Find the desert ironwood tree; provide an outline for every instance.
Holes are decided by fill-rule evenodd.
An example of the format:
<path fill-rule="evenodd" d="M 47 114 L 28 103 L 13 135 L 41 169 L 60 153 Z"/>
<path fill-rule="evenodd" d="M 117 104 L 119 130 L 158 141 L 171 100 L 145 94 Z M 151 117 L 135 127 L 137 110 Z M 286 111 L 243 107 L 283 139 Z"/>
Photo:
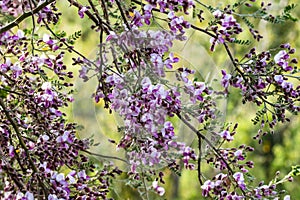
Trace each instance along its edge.
<path fill-rule="evenodd" d="M 247 159 L 247 154 L 255 149 L 247 144 L 229 148 L 227 144 L 235 139 L 238 122 L 215 122 L 222 111 L 218 106 L 218 99 L 227 98 L 232 88 L 239 90 L 241 95 L 240 101 L 256 105 L 258 111 L 253 123 L 260 128 L 254 139 L 261 143 L 264 135 L 273 133 L 279 123 L 289 123 L 289 116 L 299 113 L 299 72 L 294 48 L 287 42 L 273 49 L 267 49 L 260 52 L 254 47 L 247 46 L 252 42 L 257 44 L 263 40 L 263 36 L 256 29 L 253 20 L 264 20 L 270 23 L 283 23 L 287 21 L 296 21 L 292 14 L 295 4 L 287 5 L 281 14 L 274 16 L 268 13 L 273 5 L 253 0 L 238 0 L 232 4 L 216 7 L 198 0 L 88 0 L 84 1 L 70 0 L 60 0 L 68 2 L 70 7 L 78 10 L 78 19 L 85 18 L 91 21 L 90 29 L 98 35 L 95 45 L 98 51 L 94 58 L 89 58 L 74 47 L 74 42 L 81 37 L 81 29 L 69 36 L 64 30 L 55 30 L 55 26 L 65 15 L 57 7 L 57 0 L 0 0 L 0 157 L 0 199 L 49 199 L 110 199 L 113 183 L 121 176 L 138 191 L 141 199 L 165 198 L 164 175 L 167 170 L 179 175 L 182 170 L 194 170 L 199 183 L 199 198 L 236 200 L 241 199 L 290 199 L 289 194 L 279 190 L 277 186 L 299 175 L 300 166 L 293 166 L 290 173 L 279 179 L 277 173 L 269 184 L 262 182 L 256 185 L 248 170 L 254 167 L 254 162 Z M 124 159 L 90 152 L 91 139 L 78 139 L 77 134 L 77 125 L 68 121 L 63 109 L 72 103 L 74 77 L 73 72 L 79 66 L 79 78 L 87 82 L 91 79 L 97 79 L 97 85 L 91 97 L 96 102 L 103 102 L 104 108 L 119 115 L 123 120 L 123 125 L 113 130 L 121 136 L 119 141 L 109 140 L 115 147 L 127 153 Z M 190 29 L 200 32 L 210 45 L 209 50 L 213 52 L 217 47 L 231 61 L 230 68 L 220 70 L 219 88 L 215 88 L 208 82 L 195 78 L 195 70 L 184 66 L 180 66 L 180 59 L 172 49 L 174 43 L 186 42 L 189 38 L 185 32 Z M 186 133 L 178 132 L 173 123 L 174 120 L 179 120 L 196 136 L 198 146 L 194 147 L 181 141 L 178 136 Z M 102 166 L 90 161 L 89 154 L 97 155 L 107 160 Z M 249 48 L 244 56 L 235 56 L 231 48 L 238 48 Z M 201 165 L 209 165 L 215 173 L 211 178 L 202 171 Z M 121 170 L 112 162 L 116 159 L 126 164 L 128 170 Z M 66 64 L 64 57 L 67 53 L 72 55 L 72 65 Z M 250 36 L 247 41 L 240 39 L 243 34 Z M 190 122 L 197 119 L 197 125 Z"/>

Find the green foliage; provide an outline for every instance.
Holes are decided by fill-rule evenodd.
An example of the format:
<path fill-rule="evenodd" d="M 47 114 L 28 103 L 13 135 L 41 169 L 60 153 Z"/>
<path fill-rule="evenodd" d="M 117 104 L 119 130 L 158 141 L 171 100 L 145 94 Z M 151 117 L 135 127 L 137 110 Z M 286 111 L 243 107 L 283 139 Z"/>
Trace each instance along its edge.
<path fill-rule="evenodd" d="M 66 36 L 68 34 L 64 31 L 60 31 L 55 33 L 57 37 L 62 38 Z"/>
<path fill-rule="evenodd" d="M 253 23 L 252 23 L 244 16 L 241 17 L 242 19 L 248 27 L 253 29 L 254 27 Z"/>
<path fill-rule="evenodd" d="M 300 165 L 295 165 L 297 166 L 292 166 L 292 171 L 290 172 L 292 175 L 293 176 L 299 176 L 300 174 Z"/>
<path fill-rule="evenodd" d="M 80 38 L 82 35 L 82 33 L 80 29 L 79 31 L 77 31 L 69 36 L 67 40 L 68 43 L 72 45 L 74 45 L 76 40 Z"/>
<path fill-rule="evenodd" d="M 287 22 L 285 21 L 293 21 L 293 22 L 297 21 L 297 18 L 293 17 L 291 14 L 291 12 L 295 9 L 297 5 L 296 4 L 293 4 L 286 6 L 284 9 L 283 13 L 281 15 L 275 16 L 268 15 L 268 16 L 261 18 L 267 21 L 275 24 Z M 263 12 L 265 11 L 261 11 L 263 15 L 264 14 L 267 14 Z"/>
<path fill-rule="evenodd" d="M 264 109 L 257 111 L 256 116 L 253 120 L 252 118 L 252 121 L 254 124 L 255 125 L 261 121 L 266 115 L 266 108 L 262 108 Z"/>
<path fill-rule="evenodd" d="M 4 24 L 12 22 L 15 18 L 11 15 L 5 15 L 1 17 L 0 23 L 1 25 Z"/>
<path fill-rule="evenodd" d="M 0 89 L 0 98 L 6 98 L 8 94 L 8 91 L 4 89 Z"/>
<path fill-rule="evenodd" d="M 251 43 L 251 41 L 249 40 L 243 40 L 235 39 L 233 42 L 233 43 L 241 45 L 250 45 Z"/>
<path fill-rule="evenodd" d="M 247 1 L 243 0 L 241 0 L 239 1 L 235 3 L 234 3 L 232 7 L 235 8 L 239 7 L 243 5 L 245 5 L 243 4 Z"/>

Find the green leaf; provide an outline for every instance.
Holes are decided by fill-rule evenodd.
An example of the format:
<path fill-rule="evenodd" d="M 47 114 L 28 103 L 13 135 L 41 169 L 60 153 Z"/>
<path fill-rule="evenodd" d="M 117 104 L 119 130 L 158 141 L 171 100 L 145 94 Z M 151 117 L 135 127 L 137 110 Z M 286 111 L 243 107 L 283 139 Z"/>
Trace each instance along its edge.
<path fill-rule="evenodd" d="M 8 92 L 6 90 L 0 89 L 0 97 L 2 98 L 6 98 L 8 94 Z"/>
<path fill-rule="evenodd" d="M 295 165 L 297 166 L 292 166 L 292 169 L 291 174 L 294 176 L 299 176 L 300 174 L 300 165 Z"/>

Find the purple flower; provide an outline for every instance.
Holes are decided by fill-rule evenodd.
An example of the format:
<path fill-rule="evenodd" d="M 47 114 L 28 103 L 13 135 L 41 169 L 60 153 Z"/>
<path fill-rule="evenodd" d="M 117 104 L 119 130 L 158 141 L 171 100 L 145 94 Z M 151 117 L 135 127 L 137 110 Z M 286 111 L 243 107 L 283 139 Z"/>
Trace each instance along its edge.
<path fill-rule="evenodd" d="M 163 196 L 165 192 L 165 189 L 163 187 L 159 186 L 158 185 L 158 181 L 153 181 L 152 184 L 152 186 L 157 193 L 161 196 Z"/>
<path fill-rule="evenodd" d="M 171 54 L 170 52 L 169 57 L 164 63 L 166 67 L 166 68 L 171 69 L 173 68 L 172 63 L 177 63 L 179 60 L 179 58 L 173 56 L 175 55 L 172 53 Z"/>
<path fill-rule="evenodd" d="M 289 57 L 288 53 L 284 50 L 279 51 L 274 57 L 274 60 L 276 64 L 278 64 L 283 60 L 287 60 Z"/>
<path fill-rule="evenodd" d="M 87 176 L 85 170 L 83 170 L 79 172 L 78 171 L 77 175 L 79 179 L 84 180 L 89 180 L 90 178 L 91 177 Z"/>
<path fill-rule="evenodd" d="M 170 19 L 169 26 L 172 32 L 176 33 L 178 31 L 182 32 L 180 33 L 185 33 L 184 28 L 189 28 L 190 26 L 190 24 L 186 21 L 184 20 L 183 16 L 178 17 L 176 16 L 175 15 L 174 11 L 170 11 L 172 12 L 169 12 L 168 17 Z"/>
<path fill-rule="evenodd" d="M 276 75 L 275 74 L 274 79 L 278 84 L 281 84 L 284 80 L 283 81 L 283 76 L 281 75 Z"/>
<path fill-rule="evenodd" d="M 201 185 L 202 192 L 202 196 L 207 197 L 208 197 L 209 193 L 213 188 L 214 190 L 215 185 L 214 182 L 210 181 L 212 180 L 207 180 L 207 182 L 206 180 L 202 186 Z"/>
<path fill-rule="evenodd" d="M 239 160 L 244 160 L 245 158 L 243 155 L 243 151 L 240 149 L 238 150 L 235 152 L 234 151 L 234 156 Z"/>
<path fill-rule="evenodd" d="M 228 141 L 232 141 L 234 138 L 233 137 L 228 130 L 225 130 L 220 133 L 217 134 L 219 135 L 223 138 Z"/>
<path fill-rule="evenodd" d="M 51 90 L 51 83 L 49 82 L 44 82 L 41 87 L 42 90 Z"/>
<path fill-rule="evenodd" d="M 13 78 L 15 78 L 19 77 L 22 73 L 22 69 L 19 63 L 15 63 L 11 68 L 11 69 L 13 72 Z"/>
<path fill-rule="evenodd" d="M 50 40 L 50 35 L 46 34 L 44 34 L 43 37 L 43 42 L 44 42 L 49 45 L 53 45 L 54 43 L 54 42 L 51 38 Z"/>
<path fill-rule="evenodd" d="M 135 26 L 139 27 L 143 26 L 142 20 L 143 18 L 141 14 L 136 10 L 134 10 L 134 17 L 132 21 L 132 22 Z"/>
<path fill-rule="evenodd" d="M 25 37 L 25 35 L 23 31 L 19 29 L 17 32 L 16 37 L 17 35 L 18 39 L 21 39 Z"/>
<path fill-rule="evenodd" d="M 222 74 L 223 76 L 221 82 L 221 84 L 226 90 L 229 86 L 229 82 L 232 76 L 231 74 L 227 74 L 225 70 L 222 70 Z"/>
<path fill-rule="evenodd" d="M 246 189 L 246 185 L 245 185 L 243 173 L 239 172 L 237 172 L 233 175 L 233 179 L 234 178 L 241 189 L 244 190 Z"/>
<path fill-rule="evenodd" d="M 290 195 L 286 195 L 285 197 L 284 195 L 284 200 L 290 200 Z"/>
<path fill-rule="evenodd" d="M 150 25 L 151 22 L 150 21 L 151 17 L 152 19 L 152 14 L 151 12 L 153 8 L 154 7 L 150 4 L 146 4 L 144 7 L 144 13 L 143 15 L 145 24 Z"/>
<path fill-rule="evenodd" d="M 12 159 L 15 155 L 15 150 L 14 146 L 10 145 L 9 148 L 9 155 Z"/>
<path fill-rule="evenodd" d="M 111 31 L 110 30 L 110 34 L 107 36 L 106 41 L 109 41 L 113 39 L 117 39 L 118 37 L 115 32 Z"/>
<path fill-rule="evenodd" d="M 88 9 L 88 7 L 83 6 L 79 11 L 78 9 L 78 14 L 80 17 L 81 18 L 85 17 L 84 16 L 84 14 Z"/>
<path fill-rule="evenodd" d="M 222 25 L 224 28 L 231 27 L 235 25 L 236 25 L 236 19 L 231 15 L 225 15 L 224 19 L 221 20 L 222 24 Z"/>
<path fill-rule="evenodd" d="M 51 194 L 48 196 L 48 200 L 60 200 L 55 194 Z"/>
<path fill-rule="evenodd" d="M 60 182 L 65 180 L 65 177 L 63 173 L 60 173 L 55 176 L 55 179 L 59 184 Z"/>
<path fill-rule="evenodd" d="M 79 74 L 80 72 L 79 77 L 81 78 L 86 82 L 88 79 L 87 74 L 89 70 L 88 69 L 86 66 L 82 65 L 81 67 L 82 67 L 80 71 L 79 69 Z"/>
<path fill-rule="evenodd" d="M 282 50 L 278 52 L 274 57 L 274 59 L 275 63 L 282 67 L 285 71 L 291 71 L 293 69 L 290 65 L 289 67 L 289 63 L 287 61 L 290 57 L 288 53 L 284 50 Z"/>
<path fill-rule="evenodd" d="M 220 18 L 222 16 L 222 12 L 220 10 L 216 10 L 212 13 L 216 18 Z"/>
<path fill-rule="evenodd" d="M 34 200 L 34 197 L 33 193 L 32 193 L 28 191 L 25 193 L 25 196 L 26 200 Z"/>

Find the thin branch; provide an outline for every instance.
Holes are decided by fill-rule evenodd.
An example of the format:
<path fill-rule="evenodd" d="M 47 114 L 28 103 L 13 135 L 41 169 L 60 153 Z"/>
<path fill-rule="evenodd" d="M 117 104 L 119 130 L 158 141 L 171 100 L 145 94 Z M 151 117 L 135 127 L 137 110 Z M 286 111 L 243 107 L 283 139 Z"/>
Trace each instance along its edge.
<path fill-rule="evenodd" d="M 4 88 L 0 88 L 0 92 L 1 90 L 9 93 L 11 93 L 16 94 L 20 96 L 28 96 L 26 94 L 22 93 L 21 93 L 14 91 Z"/>
<path fill-rule="evenodd" d="M 34 14 L 32 11 L 33 11 L 33 7 L 32 3 L 33 4 L 36 6 L 35 2 L 31 0 L 29 2 L 29 3 L 32 15 L 31 14 L 32 20 L 32 29 L 31 38 L 31 42 L 32 49 L 31 51 L 33 56 L 34 54 L 35 47 L 34 45 L 34 41 L 35 27 L 36 29 Z"/>
<path fill-rule="evenodd" d="M 213 150 L 218 157 L 224 162 L 227 168 L 231 175 L 235 174 L 234 173 L 227 161 L 226 161 L 216 148 L 211 142 L 209 139 L 208 139 L 202 134 L 200 132 L 178 113 L 176 114 L 181 121 L 185 124 L 197 135 L 199 139 L 203 139 Z"/>
<path fill-rule="evenodd" d="M 129 31 L 131 29 L 129 24 L 124 13 L 121 5 L 119 1 L 120 0 L 116 0 L 117 5 L 119 10 L 121 14 L 121 16 L 125 24 Z"/>
<path fill-rule="evenodd" d="M 201 163 L 202 149 L 201 150 L 202 146 L 202 140 L 199 136 L 198 139 L 198 147 L 199 151 L 198 160 L 198 166 L 197 170 L 198 174 L 198 179 L 201 187 L 203 184 L 203 182 L 201 178 L 202 173 L 201 172 Z"/>
<path fill-rule="evenodd" d="M 106 4 L 105 5 L 105 0 L 101 0 L 101 6 L 104 13 L 104 17 L 109 25 L 110 22 L 109 21 L 109 16 Z"/>
<path fill-rule="evenodd" d="M 47 0 L 34 9 L 28 12 L 26 12 L 22 15 L 17 18 L 13 21 L 5 26 L 1 28 L 0 29 L 0 34 L 5 32 L 11 29 L 16 26 L 17 26 L 24 20 L 32 15 L 37 13 L 47 6 L 55 1 L 56 0 Z"/>
<path fill-rule="evenodd" d="M 88 0 L 89 3 L 94 13 L 94 14 L 98 20 L 99 23 L 102 22 L 102 19 L 100 18 L 98 10 L 96 9 L 92 1 L 93 0 Z M 102 30 L 102 27 L 101 28 Z"/>
<path fill-rule="evenodd" d="M 121 158 L 113 156 L 109 156 L 96 153 L 91 152 L 87 150 L 82 150 L 82 151 L 91 155 L 97 156 L 105 159 L 112 159 L 121 161 L 127 163 L 125 164 L 129 164 L 129 162 Z"/>
<path fill-rule="evenodd" d="M 232 176 L 234 173 L 228 162 L 227 162 L 219 152 L 217 148 L 202 134 L 185 119 L 178 113 L 177 114 L 178 118 L 192 130 L 198 137 L 198 139 L 203 139 L 213 150 L 216 156 L 220 158 L 225 164 L 230 175 Z M 247 196 L 244 190 L 242 188 L 241 191 L 245 197 L 246 196 Z M 238 184 L 236 180 L 234 179 L 237 184 Z"/>
<path fill-rule="evenodd" d="M 62 41 L 60 37 L 56 35 L 46 22 L 44 19 L 43 22 L 47 29 L 53 36 L 59 40 L 66 46 L 68 50 L 70 50 L 75 53 L 81 57 L 86 61 L 87 61 L 92 65 L 97 68 L 97 65 L 93 62 L 90 60 L 85 56 L 71 46 L 65 41 L 63 39 Z"/>

